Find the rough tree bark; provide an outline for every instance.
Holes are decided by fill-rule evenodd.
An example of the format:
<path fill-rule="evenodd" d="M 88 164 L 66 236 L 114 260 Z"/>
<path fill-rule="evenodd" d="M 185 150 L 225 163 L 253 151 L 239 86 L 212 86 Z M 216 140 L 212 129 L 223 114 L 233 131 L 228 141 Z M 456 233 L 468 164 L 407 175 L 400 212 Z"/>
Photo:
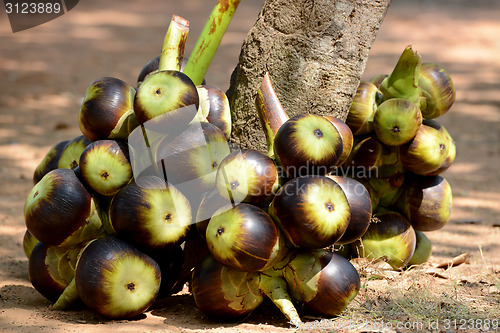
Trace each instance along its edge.
<path fill-rule="evenodd" d="M 289 116 L 302 113 L 331 114 L 344 121 L 366 64 L 370 49 L 392 0 L 266 0 L 256 22 L 247 35 L 243 43 L 238 64 L 233 72 L 227 93 L 231 105 L 233 121 L 233 131 L 231 140 L 241 148 L 266 149 L 266 142 L 256 112 L 254 103 L 257 92 L 265 73 L 269 72 L 273 85 L 282 104 Z"/>

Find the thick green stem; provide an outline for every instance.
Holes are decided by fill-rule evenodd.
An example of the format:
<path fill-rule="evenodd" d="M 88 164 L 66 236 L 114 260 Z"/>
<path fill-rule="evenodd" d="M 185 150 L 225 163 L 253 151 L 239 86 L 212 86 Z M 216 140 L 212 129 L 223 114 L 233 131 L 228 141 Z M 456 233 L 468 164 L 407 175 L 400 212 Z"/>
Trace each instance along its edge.
<path fill-rule="evenodd" d="M 175 70 L 180 71 L 182 61 L 184 54 L 185 46 L 189 30 L 189 22 L 180 16 L 173 15 L 163 43 L 159 63 L 159 70 Z"/>
<path fill-rule="evenodd" d="M 421 64 L 421 56 L 409 46 L 404 50 L 391 74 L 383 80 L 379 88 L 383 95 L 383 101 L 392 98 L 402 98 L 407 99 L 418 105 L 420 100 L 419 76 Z"/>
<path fill-rule="evenodd" d="M 261 86 L 259 87 L 255 101 L 256 110 L 262 127 L 266 136 L 268 156 L 272 157 L 274 154 L 273 144 L 274 146 L 274 137 L 279 129 L 289 118 L 281 104 L 277 96 L 269 76 L 269 73 L 266 73 L 263 79 Z"/>
<path fill-rule="evenodd" d="M 193 82 L 197 85 L 201 84 L 224 35 L 231 20 L 241 0 L 219 0 L 214 8 L 203 29 L 185 66 L 183 73 L 190 77 Z"/>
<path fill-rule="evenodd" d="M 265 274 L 260 274 L 260 282 L 259 286 L 261 290 L 264 294 L 271 299 L 273 303 L 274 303 L 293 325 L 298 326 L 302 322 L 287 290 L 287 285 L 286 281 L 282 278 L 277 276 L 269 276 Z"/>

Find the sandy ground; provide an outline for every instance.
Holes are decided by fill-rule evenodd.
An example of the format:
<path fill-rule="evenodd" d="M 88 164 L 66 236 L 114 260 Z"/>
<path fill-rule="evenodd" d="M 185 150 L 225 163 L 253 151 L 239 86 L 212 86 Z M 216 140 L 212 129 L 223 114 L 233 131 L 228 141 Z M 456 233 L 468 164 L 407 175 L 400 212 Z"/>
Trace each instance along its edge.
<path fill-rule="evenodd" d="M 188 54 L 215 1 L 198 0 L 178 1 L 107 1 L 85 0 L 66 15 L 39 27 L 13 34 L 3 10 L 0 17 L 0 332 L 109 332 L 117 330 L 131 332 L 247 331 L 291 331 L 283 316 L 269 303 L 264 304 L 242 323 L 222 324 L 210 321 L 198 312 L 192 298 L 186 294 L 175 295 L 156 305 L 139 320 L 110 322 L 84 309 L 61 312 L 49 310 L 50 303 L 32 288 L 28 278 L 27 261 L 22 250 L 22 236 L 25 229 L 22 209 L 26 196 L 30 189 L 33 170 L 54 143 L 78 136 L 77 114 L 87 84 L 100 77 L 113 76 L 134 84 L 142 65 L 158 54 L 171 14 L 178 14 L 190 20 L 192 37 L 188 41 Z M 450 223 L 439 231 L 427 233 L 434 246 L 429 265 L 448 260 L 463 253 L 469 253 L 469 263 L 445 271 L 445 278 L 427 277 L 422 288 L 443 298 L 440 287 L 463 283 L 457 298 L 484 312 L 498 314 L 500 266 L 499 228 L 500 198 L 500 50 L 500 5 L 497 1 L 431 0 L 422 1 L 398 0 L 393 3 L 371 52 L 364 78 L 390 71 L 405 46 L 412 44 L 426 62 L 440 62 L 451 74 L 457 88 L 457 100 L 451 111 L 440 119 L 455 139 L 458 150 L 456 162 L 444 175 L 453 188 L 454 204 Z M 237 61 L 241 42 L 257 16 L 262 1 L 242 1 L 207 76 L 209 82 L 223 89 L 228 87 L 230 75 Z M 376 304 L 367 298 L 383 293 L 383 286 L 362 295 L 364 303 Z M 351 318 L 359 316 L 351 311 Z"/>

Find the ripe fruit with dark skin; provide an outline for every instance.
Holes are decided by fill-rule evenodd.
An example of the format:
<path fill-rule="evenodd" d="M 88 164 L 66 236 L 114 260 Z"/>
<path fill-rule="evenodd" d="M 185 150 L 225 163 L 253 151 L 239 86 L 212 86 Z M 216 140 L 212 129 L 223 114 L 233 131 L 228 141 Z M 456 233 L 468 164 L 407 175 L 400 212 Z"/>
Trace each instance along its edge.
<path fill-rule="evenodd" d="M 399 154 L 401 162 L 404 166 L 407 169 L 415 174 L 424 175 L 434 172 L 444 164 L 449 152 L 449 141 L 444 133 L 428 125 L 421 125 L 417 133 L 413 140 L 399 147 Z"/>
<path fill-rule="evenodd" d="M 341 134 L 329 120 L 321 116 L 310 114 L 300 114 L 289 119 L 280 127 L 274 139 L 274 151 L 277 162 L 282 166 L 287 175 L 291 178 L 299 176 L 314 175 L 325 175 L 331 172 L 339 163 L 342 155 L 343 145 Z"/>
<path fill-rule="evenodd" d="M 296 246 L 311 249 L 328 247 L 338 241 L 347 229 L 351 215 L 348 201 L 344 192 L 340 186 L 330 178 L 322 176 L 296 177 L 283 185 L 275 195 L 269 209 L 269 213 L 283 231 L 289 241 Z"/>
<path fill-rule="evenodd" d="M 153 303 L 159 291 L 161 280 L 160 266 L 154 260 L 128 243 L 114 236 L 107 236 L 92 241 L 82 252 L 75 271 L 75 281 L 78 292 L 84 304 L 91 310 L 105 317 L 112 319 L 130 319 L 138 316 L 147 310 Z"/>
<path fill-rule="evenodd" d="M 225 266 L 247 272 L 263 270 L 269 267 L 276 261 L 282 258 L 286 251 L 284 239 L 277 227 L 269 215 L 259 207 L 249 204 L 241 203 L 233 207 L 231 205 L 223 207 L 215 212 L 208 225 L 206 232 L 206 239 L 208 247 L 214 258 Z"/>
<path fill-rule="evenodd" d="M 33 183 L 35 184 L 39 182 L 44 175 L 50 171 L 58 168 L 59 159 L 65 147 L 69 140 L 64 140 L 66 141 L 61 141 L 53 146 L 50 149 L 36 168 L 33 175 Z"/>
<path fill-rule="evenodd" d="M 449 74 L 441 65 L 433 63 L 423 63 L 420 68 L 419 83 L 422 98 L 420 104 L 423 116 L 430 119 L 436 118 L 448 112 L 455 100 L 456 94 L 455 87 Z"/>
<path fill-rule="evenodd" d="M 92 82 L 88 87 L 85 94 L 84 100 L 80 109 L 78 119 L 80 129 L 85 136 L 92 141 L 100 140 L 110 138 L 116 138 L 125 139 L 128 135 L 127 118 L 133 111 L 133 104 L 135 93 L 135 89 L 127 83 L 119 79 L 112 77 L 104 77 Z"/>
<path fill-rule="evenodd" d="M 305 306 L 315 314 L 329 317 L 338 315 L 343 312 L 348 305 L 356 296 L 360 289 L 360 277 L 355 267 L 346 259 L 340 255 L 323 250 L 315 250 L 313 251 L 299 251 L 297 255 L 288 263 L 284 270 L 284 275 L 287 282 L 290 293 L 293 298 L 304 303 Z"/>
<path fill-rule="evenodd" d="M 58 164 L 58 168 L 75 169 L 78 167 L 80 156 L 83 151 L 91 142 L 90 140 L 83 135 L 74 138 L 69 141 L 64 148 L 59 158 Z"/>
<path fill-rule="evenodd" d="M 372 221 L 367 231 L 363 236 L 357 246 L 357 251 L 360 256 L 370 259 L 380 259 L 389 263 L 393 269 L 400 269 L 406 266 L 413 254 L 415 249 L 416 240 L 415 231 L 406 218 L 397 212 L 388 211 L 375 214 L 375 220 Z"/>
<path fill-rule="evenodd" d="M 100 194 L 109 196 L 115 194 L 119 189 L 127 184 L 132 177 L 132 168 L 129 160 L 128 151 L 128 147 L 125 142 L 114 140 L 97 140 L 88 145 L 81 154 L 79 162 L 80 173 L 84 182 L 96 192 Z"/>
<path fill-rule="evenodd" d="M 361 81 L 354 96 L 346 119 L 346 123 L 350 128 L 354 135 L 361 135 L 370 133 L 373 129 L 373 119 L 377 106 L 377 100 L 381 98 L 381 94 L 376 85 L 370 82 L 365 81 Z"/>
<path fill-rule="evenodd" d="M 223 321 L 235 321 L 240 319 L 249 314 L 262 303 L 264 298 L 259 289 L 259 281 L 257 272 L 244 272 L 224 266 L 211 256 L 207 256 L 194 268 L 192 279 L 192 291 L 196 305 L 201 312 L 208 317 Z"/>
<path fill-rule="evenodd" d="M 251 203 L 256 205 L 267 206 L 278 189 L 279 185 L 279 177 L 277 168 L 273 160 L 262 152 L 252 149 L 243 149 L 241 150 L 235 150 L 223 159 L 218 168 L 216 178 L 216 186 L 221 196 L 234 203 L 245 202 Z"/>
<path fill-rule="evenodd" d="M 432 253 L 432 245 L 428 237 L 421 231 L 415 229 L 416 239 L 416 245 L 414 253 L 411 258 L 407 265 L 408 266 L 416 265 L 420 265 L 428 261 Z"/>
<path fill-rule="evenodd" d="M 370 194 L 363 184 L 356 180 L 348 177 L 338 176 L 327 176 L 334 180 L 341 188 L 346 196 L 351 214 L 348 226 L 346 230 L 340 239 L 336 241 L 336 244 L 348 244 L 362 237 L 367 230 L 370 224 L 372 213 L 372 207 Z"/>
<path fill-rule="evenodd" d="M 195 117 L 199 104 L 199 96 L 195 85 L 186 75 L 179 71 L 168 70 L 155 72 L 147 76 L 135 94 L 134 105 L 134 113 L 139 124 L 143 124 L 152 119 L 158 116 L 165 115 L 172 127 L 184 127 Z M 182 108 L 193 104 L 195 108 Z"/>
<path fill-rule="evenodd" d="M 110 205 L 110 217 L 113 228 L 119 236 L 130 242 L 137 247 L 152 250 L 180 244 L 186 237 L 192 223 L 191 207 L 186 197 L 176 188 L 172 185 L 168 185 L 160 179 L 151 179 L 150 183 L 138 185 L 135 181 L 121 188 L 115 195 Z"/>
<path fill-rule="evenodd" d="M 342 154 L 338 165 L 342 165 L 346 161 L 350 154 L 353 146 L 354 140 L 353 134 L 351 130 L 347 124 L 341 120 L 335 117 L 331 116 L 323 116 L 326 118 L 333 124 L 341 135 L 342 139 L 343 147 Z"/>
<path fill-rule="evenodd" d="M 422 123 L 422 115 L 417 105 L 408 100 L 400 98 L 393 98 L 386 101 L 379 105 L 375 113 L 373 121 L 374 130 L 377 137 L 382 143 L 391 146 L 398 146 L 408 142 L 413 139 Z"/>
<path fill-rule="evenodd" d="M 207 121 L 216 126 L 222 131 L 228 140 L 230 139 L 232 122 L 230 111 L 230 107 L 228 99 L 225 93 L 221 90 L 213 86 L 207 85 L 201 85 L 197 87 L 200 98 L 200 104 L 201 114 L 205 117 Z"/>
<path fill-rule="evenodd" d="M 402 199 L 400 203 L 401 208 L 415 230 L 426 231 L 433 231 L 441 229 L 448 223 L 453 203 L 452 198 L 452 190 L 448 181 L 440 175 L 434 176 L 414 176 L 409 181 Z"/>
<path fill-rule="evenodd" d="M 61 245 L 71 243 L 71 236 L 72 236 L 87 225 L 87 220 L 91 214 L 91 195 L 77 177 L 74 171 L 69 169 L 55 169 L 46 174 L 31 190 L 25 202 L 24 208 L 24 212 L 26 227 L 35 238 L 49 245 Z"/>

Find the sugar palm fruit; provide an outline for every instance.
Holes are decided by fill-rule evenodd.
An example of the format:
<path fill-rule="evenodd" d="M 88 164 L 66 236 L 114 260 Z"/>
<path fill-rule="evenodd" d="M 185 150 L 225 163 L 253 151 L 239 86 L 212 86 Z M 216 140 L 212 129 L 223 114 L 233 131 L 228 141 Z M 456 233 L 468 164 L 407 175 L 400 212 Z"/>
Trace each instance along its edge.
<path fill-rule="evenodd" d="M 454 85 L 449 74 L 441 65 L 433 63 L 423 63 L 420 69 L 419 82 L 419 86 L 421 90 L 421 96 L 422 96 L 420 105 L 424 118 L 433 119 L 441 116 L 449 110 L 455 101 L 456 93 Z"/>
<path fill-rule="evenodd" d="M 450 142 L 446 134 L 428 125 L 421 125 L 414 138 L 409 142 L 403 145 L 399 146 L 399 155 L 401 162 L 407 170 L 420 175 L 425 175 L 434 172 L 443 165 L 448 155 L 450 147 Z"/>
<path fill-rule="evenodd" d="M 284 270 L 284 276 L 286 280 L 292 297 L 296 300 L 303 302 L 305 306 L 316 314 L 330 317 L 338 315 L 343 312 L 348 305 L 356 296 L 360 289 L 360 277 L 355 267 L 345 258 L 337 254 L 324 250 L 320 249 L 311 251 L 298 251 L 297 255 L 288 263 Z"/>
<path fill-rule="evenodd" d="M 233 321 L 238 320 L 248 315 L 262 303 L 264 298 L 262 293 L 259 289 L 259 281 L 257 272 L 244 272 L 223 265 L 210 255 L 197 264 L 193 271 L 192 278 L 192 291 L 196 305 L 201 312 L 208 317 L 224 321 Z"/>
<path fill-rule="evenodd" d="M 379 105 L 375 113 L 373 123 L 374 130 L 377 137 L 382 143 L 391 146 L 398 146 L 406 143 L 413 139 L 422 123 L 422 115 L 420 110 L 417 105 L 406 99 L 398 98 L 393 98 L 386 101 Z"/>
<path fill-rule="evenodd" d="M 350 128 L 355 136 L 370 133 L 373 129 L 373 119 L 377 106 L 377 102 L 381 97 L 381 93 L 373 83 L 366 81 L 361 81 L 354 96 L 346 119 L 346 123 Z"/>
<path fill-rule="evenodd" d="M 111 77 L 103 77 L 92 82 L 87 88 L 83 102 L 79 112 L 78 119 L 80 129 L 87 138 L 92 141 L 111 138 L 126 139 L 128 135 L 128 117 L 133 114 L 133 103 L 136 90 L 129 84 L 117 78 Z"/>

